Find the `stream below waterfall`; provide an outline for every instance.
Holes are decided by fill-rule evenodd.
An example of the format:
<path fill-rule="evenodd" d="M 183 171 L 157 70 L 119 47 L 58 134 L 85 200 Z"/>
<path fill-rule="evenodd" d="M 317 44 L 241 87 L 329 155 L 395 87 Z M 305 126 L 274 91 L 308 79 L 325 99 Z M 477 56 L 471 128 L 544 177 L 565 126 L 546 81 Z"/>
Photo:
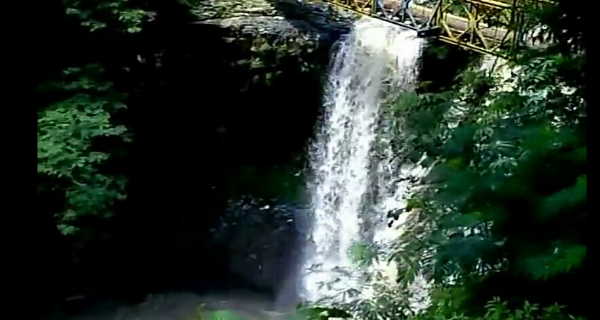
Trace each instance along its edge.
<path fill-rule="evenodd" d="M 209 312 L 224 310 L 230 311 L 245 320 L 265 320 L 270 319 L 277 320 L 285 318 L 289 313 L 276 310 L 274 301 L 263 295 L 253 292 L 239 290 L 226 292 L 201 295 L 188 292 L 155 294 L 147 297 L 144 302 L 134 305 L 127 305 L 109 301 L 86 308 L 81 314 L 69 319 L 76 320 L 191 320 L 200 319 Z"/>

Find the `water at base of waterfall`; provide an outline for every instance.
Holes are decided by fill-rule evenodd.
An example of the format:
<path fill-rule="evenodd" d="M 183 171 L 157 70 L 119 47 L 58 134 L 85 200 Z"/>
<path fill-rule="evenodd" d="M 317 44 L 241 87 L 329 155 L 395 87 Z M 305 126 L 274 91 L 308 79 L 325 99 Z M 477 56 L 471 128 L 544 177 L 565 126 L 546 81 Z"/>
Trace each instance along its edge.
<path fill-rule="evenodd" d="M 402 91 L 411 90 L 416 80 L 419 60 L 423 44 L 413 31 L 405 30 L 391 24 L 368 18 L 363 18 L 355 23 L 352 32 L 342 39 L 333 58 L 325 95 L 325 113 L 311 153 L 312 177 L 310 182 L 311 188 L 312 224 L 304 254 L 304 268 L 302 277 L 301 294 L 305 300 L 314 301 L 329 299 L 336 301 L 348 301 L 350 291 L 361 292 L 364 284 L 363 271 L 354 264 L 350 253 L 356 243 L 375 239 L 383 240 L 393 238 L 386 226 L 386 215 L 389 210 L 402 206 L 402 196 L 406 191 L 406 186 L 397 185 L 392 179 L 399 166 L 392 161 L 393 155 L 389 142 L 390 138 L 385 119 L 381 119 L 382 103 Z M 366 236 L 366 229 L 371 229 L 371 236 Z"/>

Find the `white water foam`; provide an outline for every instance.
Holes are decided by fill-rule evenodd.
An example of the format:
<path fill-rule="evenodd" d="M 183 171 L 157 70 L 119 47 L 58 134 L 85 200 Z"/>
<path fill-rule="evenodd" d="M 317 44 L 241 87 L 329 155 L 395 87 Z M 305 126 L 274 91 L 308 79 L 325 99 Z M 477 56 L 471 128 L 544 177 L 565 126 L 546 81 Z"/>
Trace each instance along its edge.
<path fill-rule="evenodd" d="M 360 291 L 365 282 L 361 279 L 362 271 L 354 265 L 349 254 L 354 243 L 365 239 L 364 219 L 378 221 L 375 238 L 389 237 L 380 233 L 385 231 L 387 209 L 397 205 L 403 189 L 394 185 L 391 180 L 396 170 L 394 163 L 388 163 L 393 155 L 390 150 L 386 150 L 383 156 L 376 156 L 375 143 L 388 139 L 389 130 L 379 127 L 387 122 L 380 120 L 380 105 L 390 95 L 411 89 L 416 80 L 418 63 L 423 43 L 413 31 L 404 30 L 391 24 L 368 18 L 364 18 L 356 22 L 352 32 L 343 39 L 334 57 L 325 98 L 325 117 L 312 153 L 312 167 L 314 174 L 312 193 L 312 227 L 305 255 L 305 272 L 302 279 L 302 296 L 309 301 L 328 299 L 335 301 L 346 301 L 350 298 L 343 294 L 352 289 Z M 373 190 L 382 189 L 374 193 L 382 194 L 374 201 L 369 201 L 368 196 Z"/>

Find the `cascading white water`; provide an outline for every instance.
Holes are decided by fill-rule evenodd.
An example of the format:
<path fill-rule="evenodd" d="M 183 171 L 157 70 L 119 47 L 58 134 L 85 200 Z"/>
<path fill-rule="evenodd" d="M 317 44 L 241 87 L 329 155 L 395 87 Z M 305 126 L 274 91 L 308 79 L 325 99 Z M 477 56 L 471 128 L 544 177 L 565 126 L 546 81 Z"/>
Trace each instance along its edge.
<path fill-rule="evenodd" d="M 340 293 L 353 289 L 360 289 L 362 282 L 360 278 L 361 272 L 353 264 L 349 254 L 354 242 L 360 241 L 364 234 L 363 220 L 366 214 L 379 216 L 381 226 L 386 223 L 385 216 L 390 204 L 368 203 L 368 194 L 389 181 L 390 171 L 395 169 L 379 162 L 389 160 L 389 151 L 382 157 L 376 157 L 374 148 L 377 141 L 388 139 L 387 130 L 377 127 L 387 122 L 380 120 L 380 106 L 390 93 L 396 94 L 400 91 L 410 89 L 416 78 L 417 63 L 421 52 L 422 40 L 417 38 L 415 32 L 404 30 L 391 24 L 368 18 L 364 18 L 356 22 L 352 32 L 340 42 L 339 48 L 334 57 L 325 98 L 325 116 L 312 155 L 312 167 L 314 174 L 312 193 L 312 226 L 309 242 L 305 251 L 305 270 L 302 281 L 302 294 L 306 300 L 313 301 L 323 299 L 346 300 Z M 381 196 L 377 197 L 380 202 L 391 197 L 397 198 L 397 188 L 390 184 L 391 190 L 379 190 Z M 376 230 L 386 229 L 377 226 Z"/>

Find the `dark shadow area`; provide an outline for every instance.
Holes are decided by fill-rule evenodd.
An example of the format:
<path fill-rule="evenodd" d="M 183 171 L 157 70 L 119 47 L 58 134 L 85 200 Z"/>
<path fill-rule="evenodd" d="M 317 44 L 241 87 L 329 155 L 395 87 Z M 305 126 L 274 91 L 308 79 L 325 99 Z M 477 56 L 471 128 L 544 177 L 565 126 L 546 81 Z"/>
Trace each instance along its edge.
<path fill-rule="evenodd" d="M 480 57 L 479 54 L 473 53 L 456 46 L 440 42 L 435 39 L 429 39 L 422 56 L 420 63 L 419 80 L 420 86 L 416 92 L 440 92 L 451 89 L 456 83 L 457 77 L 466 69 L 470 62 Z M 452 61 L 452 63 L 447 62 Z"/>

